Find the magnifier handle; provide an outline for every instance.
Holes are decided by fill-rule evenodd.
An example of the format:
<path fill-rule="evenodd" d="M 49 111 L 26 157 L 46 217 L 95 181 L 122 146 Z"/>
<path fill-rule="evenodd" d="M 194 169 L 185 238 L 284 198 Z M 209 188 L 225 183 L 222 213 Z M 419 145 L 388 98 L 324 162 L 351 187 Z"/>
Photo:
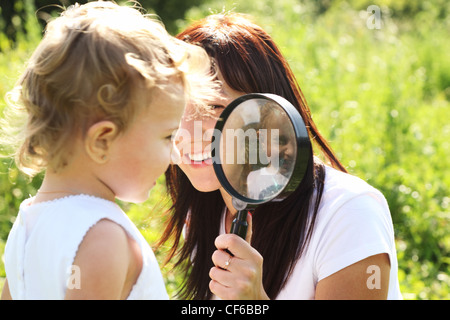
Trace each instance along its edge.
<path fill-rule="evenodd" d="M 232 223 L 230 233 L 238 235 L 245 240 L 246 238 L 248 226 L 247 219 L 247 211 L 245 210 L 242 210 L 238 211 L 235 218 Z"/>
<path fill-rule="evenodd" d="M 242 210 L 238 211 L 232 223 L 230 233 L 235 234 L 239 236 L 245 240 L 246 238 L 248 226 L 247 219 L 247 211 L 245 210 Z M 228 250 L 225 251 L 232 256 L 235 256 Z"/>

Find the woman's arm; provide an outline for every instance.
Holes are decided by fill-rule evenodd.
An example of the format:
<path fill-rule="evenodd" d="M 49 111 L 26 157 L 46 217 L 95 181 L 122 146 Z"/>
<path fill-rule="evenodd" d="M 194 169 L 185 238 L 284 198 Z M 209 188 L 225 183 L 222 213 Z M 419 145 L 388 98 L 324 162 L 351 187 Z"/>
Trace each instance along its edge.
<path fill-rule="evenodd" d="M 388 294 L 390 267 L 389 254 L 383 253 L 368 257 L 340 270 L 333 274 L 319 281 L 316 288 L 315 299 L 322 299 L 353 300 L 386 299 Z"/>

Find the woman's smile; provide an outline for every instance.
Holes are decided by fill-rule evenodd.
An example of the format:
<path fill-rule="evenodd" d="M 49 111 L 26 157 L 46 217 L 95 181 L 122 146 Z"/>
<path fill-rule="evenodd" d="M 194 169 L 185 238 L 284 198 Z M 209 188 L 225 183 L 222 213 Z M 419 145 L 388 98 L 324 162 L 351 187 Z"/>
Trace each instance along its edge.
<path fill-rule="evenodd" d="M 211 151 L 204 151 L 206 152 L 192 153 L 188 153 L 184 155 L 184 160 L 186 160 L 188 164 L 194 168 L 201 168 L 207 166 L 212 165 L 212 160 Z"/>

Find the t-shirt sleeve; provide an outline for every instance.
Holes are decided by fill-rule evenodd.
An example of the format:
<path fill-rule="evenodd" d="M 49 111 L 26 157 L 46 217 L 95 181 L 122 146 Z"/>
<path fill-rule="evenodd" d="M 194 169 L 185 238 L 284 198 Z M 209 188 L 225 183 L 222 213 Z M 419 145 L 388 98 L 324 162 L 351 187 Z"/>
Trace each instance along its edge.
<path fill-rule="evenodd" d="M 317 282 L 348 266 L 373 255 L 384 253 L 388 253 L 391 260 L 396 257 L 393 253 L 395 246 L 393 236 L 394 231 L 390 214 L 386 201 L 382 195 L 375 192 L 368 192 L 356 196 L 347 201 L 329 216 L 327 221 L 322 231 L 317 245 L 315 257 L 315 267 Z"/>

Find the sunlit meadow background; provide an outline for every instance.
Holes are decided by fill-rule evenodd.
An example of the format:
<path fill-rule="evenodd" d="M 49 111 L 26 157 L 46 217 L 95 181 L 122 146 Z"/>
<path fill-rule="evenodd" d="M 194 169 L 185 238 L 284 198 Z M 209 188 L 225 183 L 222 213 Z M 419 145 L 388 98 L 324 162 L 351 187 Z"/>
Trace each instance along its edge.
<path fill-rule="evenodd" d="M 184 17 L 168 21 L 169 30 L 175 34 L 191 22 L 209 14 L 230 10 L 249 14 L 272 35 L 288 59 L 312 110 L 314 120 L 351 173 L 361 177 L 383 192 L 389 203 L 394 223 L 398 257 L 400 286 L 405 299 L 450 299 L 449 255 L 450 249 L 449 221 L 450 215 L 450 68 L 450 3 L 444 0 L 424 1 L 391 0 L 369 1 L 362 0 L 344 1 L 255 0 L 237 1 L 212 1 L 196 1 L 197 6 L 189 8 L 183 13 Z M 42 36 L 42 28 L 37 22 L 32 1 L 24 0 L 27 6 L 25 11 L 29 18 L 23 27 L 27 34 L 18 33 L 16 43 L 12 43 L 0 32 L 0 96 L 11 90 L 32 51 Z M 39 187 L 42 175 L 30 180 L 18 171 L 11 160 L 3 158 L 0 162 L 0 257 L 20 202 L 34 193 Z M 171 205 L 165 194 L 164 181 L 162 176 L 146 203 L 140 205 L 120 203 L 151 244 L 156 242 L 163 227 L 165 210 Z M 162 268 L 169 294 L 173 297 L 181 280 L 179 273 L 170 263 Z M 373 12 L 367 12 L 368 5 L 376 5 L 380 10 L 380 29 L 370 23 Z M 3 285 L 5 274 L 3 261 L 0 261 L 0 289 Z M 162 266 L 166 254 L 162 250 L 155 253 Z M 3 98 L 0 102 L 0 113 L 6 105 Z"/>

